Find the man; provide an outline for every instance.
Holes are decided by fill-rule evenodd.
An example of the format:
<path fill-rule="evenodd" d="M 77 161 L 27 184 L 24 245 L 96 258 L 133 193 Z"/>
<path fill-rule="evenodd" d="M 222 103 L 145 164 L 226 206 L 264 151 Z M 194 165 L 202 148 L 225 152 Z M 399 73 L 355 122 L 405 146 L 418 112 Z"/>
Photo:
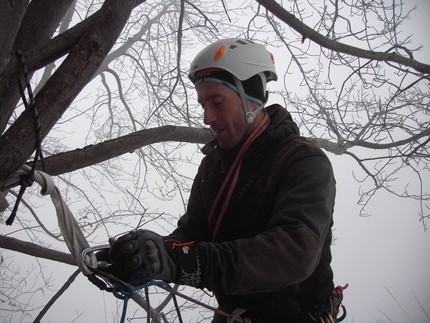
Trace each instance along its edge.
<path fill-rule="evenodd" d="M 299 135 L 299 131 L 288 112 L 277 104 L 263 109 L 267 100 L 266 83 L 277 79 L 273 57 L 263 46 L 244 39 L 228 39 L 218 41 L 201 51 L 192 63 L 188 77 L 195 85 L 199 102 L 204 109 L 204 123 L 210 126 L 215 139 L 203 148 L 204 157 L 193 184 L 186 213 L 178 222 L 178 228 L 166 238 L 147 230 L 132 231 L 112 243 L 110 257 L 117 276 L 135 285 L 156 279 L 207 289 L 214 292 L 221 310 L 230 313 L 240 309 L 243 318 L 255 323 L 266 322 L 312 322 L 330 319 L 327 306 L 334 287 L 330 252 L 332 217 L 335 194 L 335 182 L 330 162 L 322 151 L 312 143 Z M 216 314 L 212 322 L 226 322 L 226 318 Z"/>

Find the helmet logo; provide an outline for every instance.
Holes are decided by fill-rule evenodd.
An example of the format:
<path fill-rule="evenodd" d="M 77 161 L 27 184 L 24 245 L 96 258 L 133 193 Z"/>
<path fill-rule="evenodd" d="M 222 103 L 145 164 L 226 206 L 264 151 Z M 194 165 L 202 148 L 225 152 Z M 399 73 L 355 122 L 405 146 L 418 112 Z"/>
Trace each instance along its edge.
<path fill-rule="evenodd" d="M 214 60 L 217 61 L 223 56 L 227 48 L 227 45 L 225 44 L 223 44 L 216 52 L 214 56 Z"/>

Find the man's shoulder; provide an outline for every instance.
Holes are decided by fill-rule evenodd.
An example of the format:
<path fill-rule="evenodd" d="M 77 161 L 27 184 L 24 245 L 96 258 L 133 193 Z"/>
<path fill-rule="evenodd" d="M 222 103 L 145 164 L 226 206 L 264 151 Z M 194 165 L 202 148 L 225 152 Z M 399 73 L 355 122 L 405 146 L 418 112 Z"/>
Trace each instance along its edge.
<path fill-rule="evenodd" d="M 311 157 L 321 157 L 325 159 L 328 159 L 326 155 L 321 148 L 316 145 L 311 139 L 294 134 L 289 135 L 279 139 L 275 142 L 273 147 L 275 163 L 282 164 L 291 164 L 295 162 L 304 158 Z"/>

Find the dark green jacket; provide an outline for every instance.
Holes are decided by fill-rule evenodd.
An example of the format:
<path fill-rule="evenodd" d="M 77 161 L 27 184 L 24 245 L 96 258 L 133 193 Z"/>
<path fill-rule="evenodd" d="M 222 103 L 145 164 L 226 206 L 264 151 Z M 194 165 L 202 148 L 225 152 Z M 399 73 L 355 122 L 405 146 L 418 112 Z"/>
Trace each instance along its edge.
<path fill-rule="evenodd" d="M 333 289 L 333 274 L 330 266 L 331 258 L 330 246 L 332 238 L 331 230 L 335 193 L 335 182 L 330 162 L 324 153 L 310 141 L 299 136 L 299 132 L 289 113 L 278 104 L 266 108 L 271 120 L 269 127 L 251 146 L 245 155 L 237 185 L 214 242 L 211 237 L 217 216 L 208 224 L 208 216 L 214 200 L 237 153 L 236 149 L 225 151 L 219 149 L 214 141 L 205 146 L 203 159 L 193 185 L 186 214 L 179 220 L 178 227 L 169 237 L 183 241 L 196 241 L 199 266 L 197 281 L 192 285 L 214 291 L 221 310 L 229 313 L 238 308 L 248 309 L 247 315 L 254 322 L 295 322 L 315 305 L 326 301 Z"/>

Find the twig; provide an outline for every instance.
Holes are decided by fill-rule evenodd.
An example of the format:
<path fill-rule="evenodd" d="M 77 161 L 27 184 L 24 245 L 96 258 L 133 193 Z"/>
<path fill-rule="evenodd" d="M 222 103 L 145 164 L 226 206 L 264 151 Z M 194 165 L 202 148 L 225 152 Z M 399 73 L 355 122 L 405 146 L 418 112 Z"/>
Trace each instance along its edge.
<path fill-rule="evenodd" d="M 80 269 L 77 269 L 68 279 L 62 287 L 51 299 L 45 306 L 36 318 L 33 323 L 40 323 L 40 321 L 50 308 L 55 302 L 68 288 L 74 281 L 77 276 L 80 272 Z"/>

